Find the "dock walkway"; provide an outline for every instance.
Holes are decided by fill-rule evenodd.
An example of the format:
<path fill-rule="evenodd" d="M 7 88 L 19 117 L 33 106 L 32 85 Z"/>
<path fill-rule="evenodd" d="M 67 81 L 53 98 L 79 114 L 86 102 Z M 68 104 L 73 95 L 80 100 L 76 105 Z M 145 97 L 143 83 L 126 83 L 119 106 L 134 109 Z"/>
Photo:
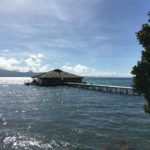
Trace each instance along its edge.
<path fill-rule="evenodd" d="M 79 88 L 91 90 L 103 92 L 112 93 L 127 95 L 131 95 L 134 96 L 138 95 L 134 90 L 132 87 L 114 86 L 110 85 L 105 85 L 93 84 L 79 83 L 65 82 L 65 85 L 68 86 L 76 88 Z"/>

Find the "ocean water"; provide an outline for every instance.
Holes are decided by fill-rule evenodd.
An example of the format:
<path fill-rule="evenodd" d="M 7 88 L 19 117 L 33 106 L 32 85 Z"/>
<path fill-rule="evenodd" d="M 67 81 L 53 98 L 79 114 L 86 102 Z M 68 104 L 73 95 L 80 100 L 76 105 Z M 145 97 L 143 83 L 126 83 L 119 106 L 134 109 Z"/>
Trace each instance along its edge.
<path fill-rule="evenodd" d="M 104 78 L 100 78 L 96 77 L 98 78 L 92 77 L 85 77 L 84 80 L 85 82 L 90 83 L 98 84 L 107 85 L 122 86 L 130 87 L 132 84 L 132 79 L 130 78 L 106 78 L 102 77 Z"/>
<path fill-rule="evenodd" d="M 125 148 L 123 150 L 129 149 L 130 150 L 150 150 L 150 115 L 145 114 L 143 108 L 145 101 L 143 97 L 135 96 L 128 96 L 105 93 L 81 89 L 77 89 L 68 87 L 49 87 L 27 86 L 22 83 L 28 78 L 0 78 L 0 150 L 108 150 L 106 149 L 113 150 L 114 145 Z M 121 79 L 87 78 L 86 81 L 104 84 L 111 84 L 129 86 L 131 83 L 131 79 Z"/>

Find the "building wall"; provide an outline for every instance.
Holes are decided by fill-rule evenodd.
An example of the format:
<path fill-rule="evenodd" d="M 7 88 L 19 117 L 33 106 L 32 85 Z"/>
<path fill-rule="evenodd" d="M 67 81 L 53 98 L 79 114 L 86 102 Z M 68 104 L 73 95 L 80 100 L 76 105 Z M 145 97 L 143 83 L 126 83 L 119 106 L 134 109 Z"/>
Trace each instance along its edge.
<path fill-rule="evenodd" d="M 41 85 L 48 86 L 54 86 L 63 85 L 63 81 L 59 78 L 52 79 L 54 78 L 50 79 L 49 78 L 45 79 L 41 79 Z"/>
<path fill-rule="evenodd" d="M 82 78 L 39 78 L 35 80 L 34 80 L 38 85 L 49 86 L 57 86 L 64 85 L 64 82 L 70 82 L 81 83 L 82 82 Z"/>
<path fill-rule="evenodd" d="M 39 78 L 33 78 L 33 83 L 40 85 L 42 85 L 42 80 Z"/>

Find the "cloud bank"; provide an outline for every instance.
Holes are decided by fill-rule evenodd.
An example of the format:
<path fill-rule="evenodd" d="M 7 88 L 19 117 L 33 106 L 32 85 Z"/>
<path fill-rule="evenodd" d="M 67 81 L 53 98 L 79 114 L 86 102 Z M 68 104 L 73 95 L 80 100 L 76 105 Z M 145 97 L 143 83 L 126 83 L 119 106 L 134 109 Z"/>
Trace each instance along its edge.
<path fill-rule="evenodd" d="M 123 73 L 115 71 L 100 71 L 94 68 L 89 67 L 81 64 L 76 64 L 78 65 L 71 66 L 67 64 L 66 63 L 63 67 L 62 65 L 62 69 L 66 71 L 81 75 L 82 76 L 87 76 L 102 77 L 131 77 L 131 74 L 128 72 Z"/>
<path fill-rule="evenodd" d="M 31 54 L 28 58 L 24 59 L 19 59 L 19 60 L 15 58 L 12 58 L 0 57 L 0 68 L 1 68 L 13 71 L 28 72 L 28 71 L 39 72 L 44 72 L 49 70 L 49 66 L 47 65 L 42 65 L 42 60 L 44 56 L 43 55 L 39 53 L 40 54 Z"/>
<path fill-rule="evenodd" d="M 44 72 L 49 71 L 55 68 L 53 67 L 48 64 L 43 63 L 44 59 L 44 55 L 40 53 L 36 54 L 32 54 L 30 55 L 25 59 L 20 59 L 12 58 L 0 57 L 0 68 L 1 68 L 14 71 L 26 72 L 30 71 L 37 72 Z M 94 68 L 90 67 L 87 66 L 82 64 L 70 65 L 67 62 L 66 64 L 59 67 L 61 69 L 67 72 L 68 72 L 83 76 L 87 76 L 104 77 L 131 77 L 131 74 L 129 73 L 123 73 L 115 71 L 100 71 Z"/>

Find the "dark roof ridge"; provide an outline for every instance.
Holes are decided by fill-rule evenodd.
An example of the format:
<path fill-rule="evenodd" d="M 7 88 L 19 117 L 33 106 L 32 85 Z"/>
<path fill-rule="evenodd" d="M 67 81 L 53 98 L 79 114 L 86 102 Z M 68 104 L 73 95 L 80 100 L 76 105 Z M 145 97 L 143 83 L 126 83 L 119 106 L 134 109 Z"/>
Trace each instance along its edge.
<path fill-rule="evenodd" d="M 58 69 L 54 69 L 53 71 L 61 73 L 59 72 L 64 72 L 62 70 Z"/>
<path fill-rule="evenodd" d="M 50 71 L 37 75 L 32 77 L 33 78 L 84 78 L 78 75 L 75 75 L 71 73 L 66 72 L 59 69 L 55 69 Z"/>

